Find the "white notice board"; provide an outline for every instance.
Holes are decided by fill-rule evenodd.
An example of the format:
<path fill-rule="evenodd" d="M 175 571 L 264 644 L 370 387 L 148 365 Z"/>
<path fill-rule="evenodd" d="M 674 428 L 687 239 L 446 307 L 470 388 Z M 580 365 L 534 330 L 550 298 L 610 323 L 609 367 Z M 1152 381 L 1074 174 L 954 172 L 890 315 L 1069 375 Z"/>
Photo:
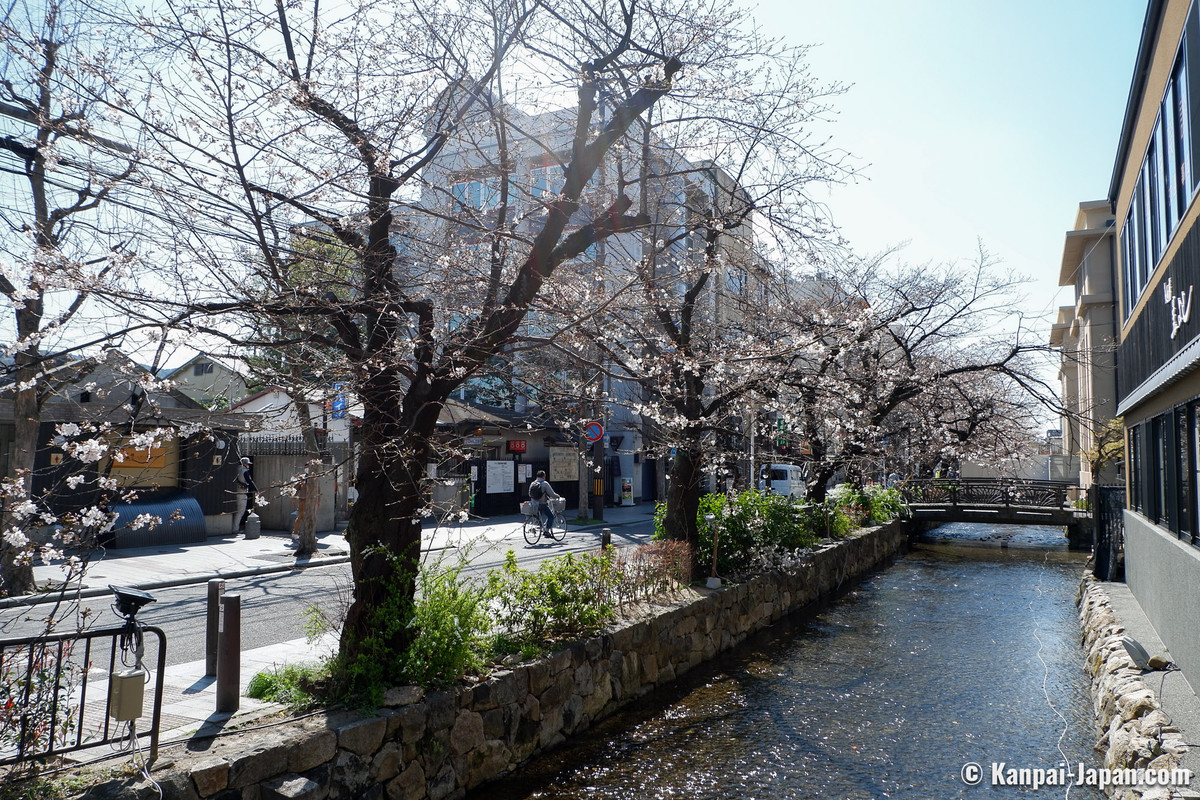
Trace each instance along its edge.
<path fill-rule="evenodd" d="M 508 460 L 496 461 L 488 460 L 487 464 L 486 485 L 486 493 L 490 494 L 497 493 L 510 493 L 514 491 L 514 477 L 513 462 Z"/>
<path fill-rule="evenodd" d="M 579 458 L 577 450 L 573 448 L 553 447 L 548 449 L 549 455 L 549 479 L 551 483 L 558 481 L 573 481 L 579 479 Z"/>

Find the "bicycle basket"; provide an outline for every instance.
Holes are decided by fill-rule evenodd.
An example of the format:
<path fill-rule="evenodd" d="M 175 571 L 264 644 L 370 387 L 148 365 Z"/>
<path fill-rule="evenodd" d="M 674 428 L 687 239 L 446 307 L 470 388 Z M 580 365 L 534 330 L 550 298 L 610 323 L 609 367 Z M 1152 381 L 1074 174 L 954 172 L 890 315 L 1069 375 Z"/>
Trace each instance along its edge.
<path fill-rule="evenodd" d="M 561 513 L 565 510 L 566 502 L 565 498 L 558 497 L 550 500 L 549 503 L 551 509 L 555 514 Z"/>
<path fill-rule="evenodd" d="M 536 504 L 530 501 L 522 501 L 520 504 L 520 510 L 523 515 L 534 517 L 538 516 L 538 512 Z"/>

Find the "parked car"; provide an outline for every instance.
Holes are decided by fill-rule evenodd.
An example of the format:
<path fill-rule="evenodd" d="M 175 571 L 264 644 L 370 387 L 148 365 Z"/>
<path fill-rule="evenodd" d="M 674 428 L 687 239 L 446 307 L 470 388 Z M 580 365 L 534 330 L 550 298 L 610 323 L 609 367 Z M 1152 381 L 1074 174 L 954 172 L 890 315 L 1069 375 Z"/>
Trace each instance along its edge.
<path fill-rule="evenodd" d="M 806 493 L 806 487 L 803 468 L 795 465 L 783 464 L 763 465 L 760 469 L 759 489 L 798 499 L 805 497 Z"/>

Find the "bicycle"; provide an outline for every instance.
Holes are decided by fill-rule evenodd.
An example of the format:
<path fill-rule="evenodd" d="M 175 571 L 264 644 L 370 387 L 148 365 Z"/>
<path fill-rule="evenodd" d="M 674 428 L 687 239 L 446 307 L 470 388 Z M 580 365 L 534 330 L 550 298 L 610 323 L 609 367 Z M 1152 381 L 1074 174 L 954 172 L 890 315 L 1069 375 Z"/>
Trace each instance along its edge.
<path fill-rule="evenodd" d="M 556 498 L 548 501 L 554 515 L 549 530 L 545 529 L 538 507 L 537 503 L 530 501 L 521 503 L 521 510 L 524 515 L 522 529 L 523 535 L 528 544 L 535 545 L 544 534 L 554 541 L 564 541 L 566 533 L 566 523 L 563 513 L 565 509 L 565 498 Z"/>

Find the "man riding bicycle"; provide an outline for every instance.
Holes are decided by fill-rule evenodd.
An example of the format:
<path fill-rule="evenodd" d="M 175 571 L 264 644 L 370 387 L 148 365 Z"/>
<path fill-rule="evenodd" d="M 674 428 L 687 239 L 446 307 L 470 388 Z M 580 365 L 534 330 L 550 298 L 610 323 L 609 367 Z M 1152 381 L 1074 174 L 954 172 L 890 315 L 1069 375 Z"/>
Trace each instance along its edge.
<path fill-rule="evenodd" d="M 544 470 L 539 470 L 535 479 L 530 485 L 528 491 L 530 500 L 537 504 L 538 513 L 542 523 L 543 532 L 550 532 L 554 519 L 554 513 L 548 501 L 561 498 L 553 489 L 546 479 L 546 474 Z"/>

